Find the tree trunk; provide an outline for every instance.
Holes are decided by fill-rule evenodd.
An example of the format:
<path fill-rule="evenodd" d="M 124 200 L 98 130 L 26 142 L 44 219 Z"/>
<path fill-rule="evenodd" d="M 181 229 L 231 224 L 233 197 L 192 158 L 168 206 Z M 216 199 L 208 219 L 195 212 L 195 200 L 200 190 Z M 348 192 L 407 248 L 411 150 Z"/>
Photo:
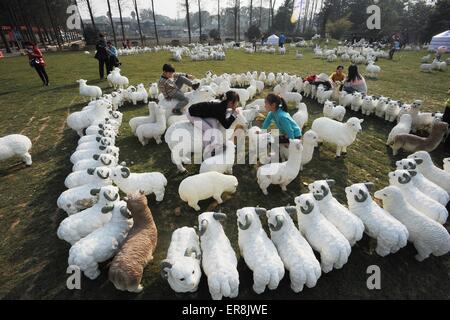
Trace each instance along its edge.
<path fill-rule="evenodd" d="M 202 31 L 202 27 L 201 12 L 201 4 L 200 0 L 198 0 L 199 14 L 199 29 L 200 37 L 199 41 L 201 39 Z"/>
<path fill-rule="evenodd" d="M 252 26 L 253 10 L 253 0 L 250 0 L 250 5 L 249 20 L 249 27 Z"/>
<path fill-rule="evenodd" d="M 9 42 L 8 42 L 4 33 L 2 29 L 0 27 L 0 35 L 6 49 L 7 54 L 8 53 L 11 53 L 11 48 L 10 50 Z"/>
<path fill-rule="evenodd" d="M 237 13 L 237 4 L 238 0 L 235 0 L 234 3 L 234 41 L 237 41 L 237 18 L 238 20 Z"/>
<path fill-rule="evenodd" d="M 144 47 L 144 41 L 141 26 L 140 21 L 138 8 L 137 4 L 137 0 L 134 0 L 135 9 L 137 20 L 138 26 L 140 37 L 141 42 L 141 46 Z"/>
<path fill-rule="evenodd" d="M 59 50 L 62 50 L 62 46 L 61 44 L 59 35 L 56 27 L 54 23 L 53 16 L 51 12 L 48 0 L 44 0 L 49 19 L 51 23 L 52 28 L 56 39 Z"/>
<path fill-rule="evenodd" d="M 191 30 L 190 19 L 189 8 L 189 4 L 188 0 L 185 0 L 186 12 L 186 16 L 188 31 L 189 42 L 190 44 L 192 40 L 191 39 Z"/>
<path fill-rule="evenodd" d="M 88 0 L 86 0 L 87 6 L 88 6 L 88 10 L 90 15 L 90 17 L 92 24 L 94 30 L 97 30 L 95 23 L 95 22 L 92 10 L 90 3 L 90 1 Z"/>
<path fill-rule="evenodd" d="M 272 29 L 271 28 L 271 12 L 272 4 L 272 0 L 270 0 L 269 5 L 269 10 L 268 25 L 268 30 Z"/>
<path fill-rule="evenodd" d="M 154 2 L 155 1 L 151 0 L 152 8 L 152 12 L 154 23 L 154 27 L 155 35 L 157 43 L 158 46 L 159 44 L 159 40 L 157 30 L 156 18 L 154 6 Z"/>
<path fill-rule="evenodd" d="M 29 35 L 31 41 L 33 41 L 33 43 L 37 43 L 37 40 L 35 36 L 34 32 L 30 23 L 30 17 L 28 16 L 28 12 L 24 9 L 23 4 L 21 0 L 19 0 L 17 1 L 19 8 L 19 10 L 22 20 L 23 21 Z"/>
<path fill-rule="evenodd" d="M 25 41 L 26 39 L 25 35 L 22 30 L 19 21 L 18 22 L 17 17 L 14 13 L 14 10 L 12 9 L 10 5 L 8 5 L 8 11 L 10 19 L 13 25 L 15 25 L 16 29 L 19 33 L 22 39 L 22 41 Z M 22 47 L 22 44 L 17 41 L 19 43 L 19 47 Z"/>
<path fill-rule="evenodd" d="M 220 30 L 221 32 L 220 27 L 220 0 L 218 0 L 218 15 L 217 13 L 218 19 L 218 29 L 219 39 L 220 37 L 220 32 L 221 34 Z"/>
<path fill-rule="evenodd" d="M 240 38 L 240 24 L 241 26 L 240 19 L 240 0 L 238 0 L 237 16 L 238 30 L 237 35 L 238 33 L 238 41 L 242 40 Z"/>
<path fill-rule="evenodd" d="M 117 47 L 117 39 L 116 35 L 115 28 L 112 16 L 110 1 L 111 0 L 107 0 L 108 9 L 109 17 L 111 25 L 113 35 L 114 43 L 115 47 Z"/>
<path fill-rule="evenodd" d="M 262 20 L 262 0 L 260 0 L 260 4 L 259 15 L 259 28 L 261 28 Z"/>
<path fill-rule="evenodd" d="M 79 6 L 77 0 L 75 0 L 75 4 L 77 7 L 77 12 L 80 19 L 80 24 L 82 33 L 83 35 L 85 30 L 84 28 L 84 24 L 79 10 Z M 109 0 L 108 1 L 109 3 Z"/>
<path fill-rule="evenodd" d="M 117 0 L 118 7 L 120 16 L 120 21 L 121 25 L 122 37 L 124 43 L 126 39 L 125 38 L 125 34 L 123 22 L 122 11 L 121 9 L 120 0 Z"/>
<path fill-rule="evenodd" d="M 306 30 L 306 28 L 308 17 L 308 13 L 310 5 L 310 0 L 306 0 L 306 4 L 304 17 L 303 26 L 303 32 L 307 31 Z"/>

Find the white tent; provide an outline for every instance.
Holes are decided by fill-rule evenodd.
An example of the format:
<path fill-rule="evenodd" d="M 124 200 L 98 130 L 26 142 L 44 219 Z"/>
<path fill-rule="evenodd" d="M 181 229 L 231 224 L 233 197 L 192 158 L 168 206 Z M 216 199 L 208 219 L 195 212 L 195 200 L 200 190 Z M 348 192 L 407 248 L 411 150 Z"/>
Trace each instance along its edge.
<path fill-rule="evenodd" d="M 279 43 L 279 37 L 274 34 L 270 36 L 269 36 L 266 41 L 265 44 L 268 45 L 278 45 Z"/>
<path fill-rule="evenodd" d="M 450 52 L 450 30 L 446 31 L 433 37 L 430 44 L 429 49 L 437 50 L 439 47 L 443 46 L 447 47 L 447 52 Z"/>

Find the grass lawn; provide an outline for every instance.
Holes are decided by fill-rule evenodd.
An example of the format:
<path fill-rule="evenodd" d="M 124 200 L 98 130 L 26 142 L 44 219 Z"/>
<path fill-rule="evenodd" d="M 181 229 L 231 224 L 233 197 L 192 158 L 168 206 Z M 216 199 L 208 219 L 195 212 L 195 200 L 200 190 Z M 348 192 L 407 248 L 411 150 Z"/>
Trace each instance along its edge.
<path fill-rule="evenodd" d="M 74 52 L 46 54 L 51 87 L 43 88 L 37 75 L 29 66 L 25 56 L 0 60 L 0 136 L 15 133 L 26 134 L 33 142 L 33 165 L 28 169 L 14 158 L 0 163 L 0 299 L 177 299 L 210 298 L 205 276 L 197 293 L 188 295 L 176 295 L 159 275 L 159 262 L 165 258 L 171 234 L 177 227 L 197 225 L 197 214 L 179 199 L 177 189 L 179 184 L 188 174 L 179 174 L 170 160 L 170 152 L 165 144 L 157 145 L 153 142 L 144 148 L 131 133 L 128 123 L 130 118 L 148 113 L 145 105 L 123 106 L 124 119 L 117 145 L 121 148 L 121 161 L 126 161 L 134 172 L 159 171 L 165 174 L 169 182 L 165 199 L 161 204 L 156 204 L 152 195 L 150 205 L 159 233 L 158 246 L 153 260 L 145 270 L 143 282 L 145 289 L 139 296 L 116 291 L 107 278 L 107 263 L 101 265 L 102 274 L 95 282 L 83 277 L 81 290 L 69 291 L 66 287 L 66 273 L 69 245 L 56 237 L 57 227 L 66 215 L 56 207 L 56 198 L 65 190 L 64 179 L 71 171 L 70 156 L 77 144 L 78 135 L 64 124 L 67 115 L 82 108 L 86 104 L 78 95 L 78 85 L 75 80 L 82 78 L 109 91 L 106 81 L 99 82 L 96 62 L 92 55 Z M 450 256 L 432 257 L 421 263 L 414 260 L 415 250 L 411 244 L 396 254 L 381 259 L 375 252 L 376 242 L 366 236 L 353 249 L 349 261 L 342 270 L 335 270 L 321 277 L 316 287 L 295 295 L 291 290 L 287 275 L 277 290 L 258 296 L 252 292 L 252 275 L 241 258 L 238 267 L 241 281 L 239 299 L 335 299 L 356 298 L 371 299 L 450 298 Z M 238 250 L 235 210 L 246 206 L 277 207 L 293 203 L 294 197 L 307 191 L 305 184 L 318 179 L 331 178 L 338 182 L 333 192 L 342 203 L 346 203 L 344 188 L 353 183 L 371 181 L 379 188 L 388 185 L 387 172 L 394 170 L 395 160 L 384 143 L 392 126 L 378 118 L 370 117 L 363 124 L 364 131 L 350 148 L 347 158 L 335 160 L 333 147 L 325 145 L 314 155 L 314 159 L 284 193 L 277 187 L 271 188 L 269 197 L 263 196 L 256 182 L 256 166 L 235 165 L 234 173 L 239 179 L 239 191 L 219 207 L 214 201 L 200 202 L 203 210 L 219 210 L 230 215 L 224 227 L 237 254 Z M 381 95 L 409 102 L 415 99 L 424 99 L 426 110 L 443 111 L 449 80 L 449 72 L 419 73 L 420 59 L 426 52 L 399 52 L 393 61 L 381 60 L 379 64 L 383 70 L 380 80 L 368 82 L 370 94 Z M 251 55 L 230 50 L 224 62 L 191 62 L 187 59 L 175 65 L 177 69 L 201 77 L 210 69 L 217 74 L 252 71 L 286 72 L 303 76 L 311 73 L 332 72 L 337 66 L 314 58 L 311 50 L 301 50 L 306 54 L 303 60 L 295 60 L 295 50 L 290 48 L 286 56 L 261 54 Z M 132 84 L 156 82 L 162 65 L 170 59 L 170 53 L 163 52 L 123 57 L 122 73 L 128 77 Z M 369 291 L 366 286 L 366 268 L 371 265 L 378 265 L 381 269 L 382 290 Z M 310 121 L 321 116 L 321 109 L 317 103 L 305 99 L 310 113 Z M 450 151 L 441 147 L 432 154 L 434 159 L 440 166 L 443 157 L 450 157 Z M 189 165 L 189 174 L 198 173 L 198 166 Z M 363 116 L 349 111 L 347 116 Z M 181 216 L 175 214 L 177 208 L 181 208 Z"/>

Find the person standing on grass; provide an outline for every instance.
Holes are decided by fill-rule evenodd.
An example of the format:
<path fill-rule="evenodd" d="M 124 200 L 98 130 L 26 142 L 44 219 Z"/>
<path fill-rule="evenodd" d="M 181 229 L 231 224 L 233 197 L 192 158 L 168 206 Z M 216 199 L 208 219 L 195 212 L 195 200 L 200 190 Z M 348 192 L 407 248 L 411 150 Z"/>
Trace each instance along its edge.
<path fill-rule="evenodd" d="M 286 35 L 285 37 L 284 33 L 282 33 L 279 38 L 279 47 L 282 48 L 283 48 L 286 41 Z"/>
<path fill-rule="evenodd" d="M 25 48 L 29 59 L 30 66 L 34 68 L 37 72 L 42 81 L 44 86 L 48 86 L 49 84 L 49 79 L 45 69 L 46 64 L 45 63 L 42 52 L 41 51 L 36 44 L 30 42 L 26 42 L 25 44 Z"/>
<path fill-rule="evenodd" d="M 450 127 L 450 88 L 449 86 L 447 93 L 447 97 L 444 114 L 442 120 L 444 122 L 448 123 Z M 445 142 L 445 145 L 449 147 L 450 147 L 450 139 L 449 134 L 450 132 L 448 132 Z"/>
<path fill-rule="evenodd" d="M 400 50 L 401 46 L 400 37 L 398 34 L 394 34 L 392 38 L 392 44 L 391 49 L 389 52 L 389 59 L 392 60 L 393 60 L 394 55 L 396 51 Z"/>
<path fill-rule="evenodd" d="M 107 75 L 108 74 L 109 74 L 111 70 L 109 60 L 109 55 L 107 51 L 107 46 L 105 36 L 104 34 L 100 33 L 99 35 L 99 39 L 96 44 L 96 49 L 97 51 L 95 57 L 99 62 L 99 71 L 100 79 L 104 79 L 104 70 L 106 66 Z"/>
<path fill-rule="evenodd" d="M 175 70 L 173 66 L 169 64 L 164 64 L 163 68 L 163 72 L 158 83 L 159 91 L 163 94 L 165 99 L 169 101 L 173 99 L 179 101 L 173 110 L 173 114 L 178 115 L 182 115 L 182 110 L 189 102 L 188 98 L 184 94 L 180 89 L 184 84 L 196 90 L 199 88 L 199 83 L 194 84 L 190 79 L 193 79 L 193 76 L 187 74 L 175 73 Z"/>

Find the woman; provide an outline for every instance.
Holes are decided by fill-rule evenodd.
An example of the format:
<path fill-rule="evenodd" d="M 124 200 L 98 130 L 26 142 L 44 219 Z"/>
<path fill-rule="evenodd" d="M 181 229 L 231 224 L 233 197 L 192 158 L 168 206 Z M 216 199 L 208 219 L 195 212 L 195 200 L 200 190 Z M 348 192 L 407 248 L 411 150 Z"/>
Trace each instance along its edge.
<path fill-rule="evenodd" d="M 302 131 L 301 129 L 288 112 L 288 108 L 285 100 L 281 97 L 272 93 L 269 93 L 265 100 L 265 109 L 269 112 L 267 117 L 262 126 L 264 130 L 268 129 L 272 122 L 274 121 L 281 134 L 279 142 L 283 144 L 289 143 L 289 139 L 301 139 L 302 135 Z"/>
<path fill-rule="evenodd" d="M 186 115 L 190 122 L 198 129 L 202 130 L 203 134 L 208 130 L 213 129 L 218 129 L 220 123 L 225 129 L 229 129 L 235 120 L 238 112 L 239 95 L 233 91 L 227 91 L 221 102 L 205 102 L 192 105 L 188 110 Z M 204 141 L 204 143 L 208 144 L 212 141 Z"/>
<path fill-rule="evenodd" d="M 45 63 L 42 53 L 36 44 L 29 42 L 25 42 L 25 46 L 31 67 L 34 67 L 42 81 L 44 86 L 48 86 L 49 84 L 49 79 L 45 69 L 46 64 Z"/>
<path fill-rule="evenodd" d="M 355 65 L 351 65 L 348 70 L 348 75 L 344 83 L 344 90 L 348 93 L 350 93 L 359 92 L 363 94 L 367 94 L 367 85 L 365 80 L 363 76 L 359 74 L 358 67 Z"/>

